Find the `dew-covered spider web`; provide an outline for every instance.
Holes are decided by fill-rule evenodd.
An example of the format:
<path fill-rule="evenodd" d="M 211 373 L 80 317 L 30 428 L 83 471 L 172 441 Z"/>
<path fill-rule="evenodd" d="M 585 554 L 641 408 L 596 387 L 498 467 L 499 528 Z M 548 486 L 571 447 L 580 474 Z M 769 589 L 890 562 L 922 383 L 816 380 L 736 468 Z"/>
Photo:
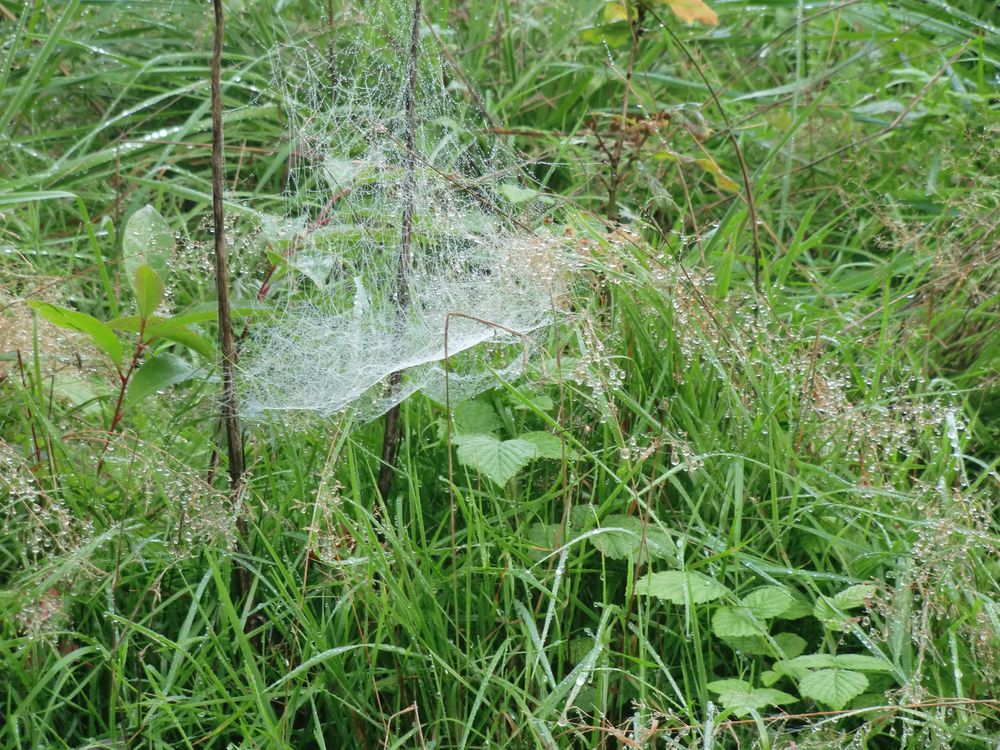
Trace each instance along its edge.
<path fill-rule="evenodd" d="M 241 360 L 244 409 L 251 418 L 293 410 L 327 416 L 349 409 L 360 419 L 375 418 L 417 391 L 444 402 L 446 328 L 449 397 L 455 402 L 520 373 L 537 337 L 554 320 L 565 276 L 558 238 L 545 230 L 542 204 L 510 150 L 489 129 L 464 88 L 462 76 L 442 56 L 438 39 L 423 21 L 413 37 L 412 7 L 398 0 L 389 0 L 333 32 L 337 45 L 333 51 L 287 46 L 274 51 L 276 85 L 288 115 L 292 149 L 285 216 L 265 219 L 263 233 L 279 269 L 265 288 L 275 310 L 253 324 L 253 335 Z M 417 56 L 409 54 L 416 37 Z"/>

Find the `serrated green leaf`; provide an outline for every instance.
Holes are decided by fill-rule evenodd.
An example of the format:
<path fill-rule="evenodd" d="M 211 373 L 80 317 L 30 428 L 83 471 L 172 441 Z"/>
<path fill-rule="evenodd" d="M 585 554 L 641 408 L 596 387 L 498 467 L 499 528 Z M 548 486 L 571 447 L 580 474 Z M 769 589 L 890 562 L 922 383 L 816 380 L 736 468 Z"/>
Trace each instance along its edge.
<path fill-rule="evenodd" d="M 728 679 L 709 682 L 706 687 L 711 691 L 718 694 L 720 702 L 724 708 L 732 710 L 736 716 L 743 716 L 754 710 L 771 705 L 782 705 L 795 702 L 797 698 L 785 692 L 769 688 L 755 688 L 750 684 L 744 681 L 735 679 Z"/>
<path fill-rule="evenodd" d="M 563 442 L 559 437 L 551 433 L 542 431 L 534 431 L 520 435 L 519 439 L 532 443 L 536 448 L 538 457 L 556 460 L 562 460 L 563 456 Z M 568 444 L 566 447 L 566 459 L 571 460 L 577 457 L 576 453 Z"/>
<path fill-rule="evenodd" d="M 840 592 L 832 597 L 832 604 L 841 609 L 851 609 L 863 606 L 877 591 L 877 587 L 869 584 L 859 584 L 850 587 Z"/>
<path fill-rule="evenodd" d="M 129 401 L 134 402 L 143 398 L 155 392 L 176 384 L 182 383 L 195 377 L 197 370 L 180 357 L 169 353 L 163 353 L 145 361 L 142 365 L 131 377 L 126 396 Z"/>
<path fill-rule="evenodd" d="M 677 559 L 677 548 L 671 536 L 652 521 L 645 524 L 645 531 L 641 519 L 627 514 L 613 514 L 603 519 L 601 526 L 609 529 L 589 538 L 590 542 L 604 555 L 613 559 L 621 559 L 636 560 L 642 547 L 645 551 L 641 561 L 647 562 L 648 558 L 659 559 Z"/>
<path fill-rule="evenodd" d="M 456 433 L 469 435 L 476 434 L 493 434 L 500 428 L 501 422 L 493 407 L 489 404 L 479 399 L 474 399 L 461 402 L 455 407 L 453 417 L 453 426 Z"/>
<path fill-rule="evenodd" d="M 453 441 L 457 446 L 457 457 L 462 464 L 481 473 L 492 481 L 501 486 L 505 484 L 537 455 L 534 444 L 518 439 L 501 441 L 492 435 L 456 435 Z"/>
<path fill-rule="evenodd" d="M 741 600 L 741 604 L 749 610 L 756 617 L 762 619 L 769 619 L 778 617 L 788 610 L 794 603 L 794 597 L 788 589 L 777 586 L 765 586 L 749 593 Z"/>
<path fill-rule="evenodd" d="M 774 684 L 784 676 L 780 673 L 772 670 L 765 670 L 760 673 L 759 677 L 762 684 L 768 687 L 772 686 Z"/>
<path fill-rule="evenodd" d="M 789 660 L 781 661 L 776 663 L 776 667 L 784 668 L 788 667 L 796 670 L 803 669 L 810 669 L 832 668 L 837 666 L 836 658 L 834 655 L 822 653 L 802 655 Z"/>
<path fill-rule="evenodd" d="M 842 654 L 835 657 L 836 665 L 844 669 L 872 672 L 890 672 L 894 671 L 893 665 L 884 659 L 867 655 L 859 654 Z"/>
<path fill-rule="evenodd" d="M 807 644 L 805 639 L 796 634 L 787 632 L 782 632 L 774 635 L 773 639 L 778 647 L 781 651 L 784 658 L 791 659 L 801 655 Z"/>
<path fill-rule="evenodd" d="M 109 325 L 90 315 L 41 301 L 33 300 L 28 301 L 28 305 L 37 311 L 44 319 L 57 326 L 86 334 L 97 347 L 111 358 L 116 365 L 121 365 L 123 357 L 123 351 L 121 343 L 114 331 Z"/>
<path fill-rule="evenodd" d="M 722 638 L 742 638 L 765 635 L 766 630 L 760 620 L 755 617 L 749 609 L 741 607 L 730 607 L 720 607 L 712 616 L 712 632 Z"/>
<path fill-rule="evenodd" d="M 712 601 L 729 593 L 729 589 L 714 579 L 695 571 L 665 571 L 645 575 L 636 582 L 635 590 L 639 594 L 656 597 L 677 604 L 686 604 L 690 602 L 696 604 Z"/>
<path fill-rule="evenodd" d="M 572 533 L 568 529 L 564 532 L 561 524 L 552 524 L 534 523 L 528 528 L 527 538 L 532 547 L 531 556 L 536 559 L 541 559 L 549 554 L 572 538 Z"/>
<path fill-rule="evenodd" d="M 155 311 L 163 297 L 165 287 L 162 280 L 155 270 L 148 265 L 143 264 L 136 268 L 132 282 L 136 298 L 138 312 L 141 319 L 148 319 Z"/>
<path fill-rule="evenodd" d="M 813 604 L 798 592 L 790 591 L 793 600 L 791 605 L 777 617 L 777 619 L 788 620 L 794 620 L 811 615 L 813 611 Z"/>
<path fill-rule="evenodd" d="M 148 265 L 160 276 L 165 275 L 168 261 L 174 249 L 174 238 L 169 223 L 151 206 L 147 205 L 133 213 L 126 222 L 122 238 L 122 266 L 126 277 L 135 292 L 135 275 L 138 268 L 143 265 Z"/>
<path fill-rule="evenodd" d="M 731 637 L 719 636 L 727 645 L 735 651 L 742 653 L 756 655 L 766 655 L 771 654 L 773 650 L 767 641 L 766 637 L 759 635 L 755 636 Z"/>
<path fill-rule="evenodd" d="M 799 690 L 802 695 L 824 704 L 835 710 L 841 710 L 854 698 L 864 692 L 868 685 L 868 679 L 860 672 L 836 668 L 819 670 L 806 675 L 799 680 Z"/>

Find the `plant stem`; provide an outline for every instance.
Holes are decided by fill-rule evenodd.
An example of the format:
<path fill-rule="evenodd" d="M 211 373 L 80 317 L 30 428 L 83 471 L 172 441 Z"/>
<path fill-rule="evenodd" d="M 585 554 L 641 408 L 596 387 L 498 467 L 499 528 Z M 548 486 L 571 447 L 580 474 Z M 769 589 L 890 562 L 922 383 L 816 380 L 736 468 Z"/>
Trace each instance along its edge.
<path fill-rule="evenodd" d="M 410 39 L 405 108 L 406 123 L 405 134 L 406 153 L 404 166 L 403 205 L 399 259 L 394 296 L 401 316 L 409 302 L 408 278 L 412 252 L 416 156 L 415 151 L 415 96 L 417 69 L 419 54 L 419 38 L 421 11 L 421 0 L 414 0 Z M 391 487 L 400 441 L 400 404 L 395 404 L 386 415 L 385 427 L 378 486 L 381 497 L 385 499 Z M 401 385 L 402 373 L 396 370 L 390 377 L 390 389 L 395 390 Z"/>
<path fill-rule="evenodd" d="M 215 27 L 211 72 L 212 122 L 212 185 L 215 263 L 220 343 L 222 354 L 223 393 L 222 398 L 222 416 L 226 433 L 229 464 L 230 487 L 234 497 L 239 493 L 244 472 L 244 460 L 234 376 L 236 355 L 228 288 L 228 269 L 224 222 L 223 193 L 223 137 L 221 87 L 221 57 L 224 34 L 224 20 L 221 0 L 213 0 Z"/>

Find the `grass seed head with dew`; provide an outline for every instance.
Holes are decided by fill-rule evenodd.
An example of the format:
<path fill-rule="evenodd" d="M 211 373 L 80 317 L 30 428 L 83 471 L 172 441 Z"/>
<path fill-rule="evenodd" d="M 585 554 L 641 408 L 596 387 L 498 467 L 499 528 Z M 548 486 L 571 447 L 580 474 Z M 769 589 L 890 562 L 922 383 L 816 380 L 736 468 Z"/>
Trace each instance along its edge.
<path fill-rule="evenodd" d="M 350 41 L 329 59 L 310 49 L 283 48 L 274 52 L 277 85 L 286 108 L 294 145 L 288 181 L 286 216 L 262 219 L 263 232 L 273 254 L 281 257 L 282 275 L 268 289 L 277 303 L 271 316 L 257 324 L 242 363 L 243 406 L 250 417 L 298 410 L 326 416 L 351 408 L 360 419 L 374 418 L 417 391 L 444 401 L 443 361 L 448 350 L 450 398 L 460 401 L 493 384 L 496 372 L 511 378 L 520 373 L 537 334 L 552 322 L 564 281 L 563 238 L 544 228 L 537 191 L 524 186 L 526 176 L 508 148 L 452 98 L 447 81 L 461 78 L 436 52 L 434 37 L 421 32 L 413 76 L 412 124 L 408 112 L 410 18 L 407 3 L 392 2 L 359 25 Z M 336 38 L 351 38 L 351 29 L 341 29 Z M 411 240 L 402 239 L 410 216 Z M 395 372 L 403 373 L 400 383 L 389 381 Z"/>

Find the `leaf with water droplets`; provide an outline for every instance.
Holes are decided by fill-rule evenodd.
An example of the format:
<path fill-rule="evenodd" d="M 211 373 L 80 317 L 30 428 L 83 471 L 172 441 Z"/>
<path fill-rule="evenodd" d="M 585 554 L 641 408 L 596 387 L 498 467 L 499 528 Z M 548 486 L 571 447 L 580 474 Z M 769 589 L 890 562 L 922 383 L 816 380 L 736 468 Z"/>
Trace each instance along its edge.
<path fill-rule="evenodd" d="M 132 214 L 125 225 L 122 241 L 122 265 L 129 284 L 135 289 L 135 273 L 142 265 L 146 265 L 163 277 L 167 269 L 167 263 L 174 249 L 174 238 L 169 223 L 151 206 L 147 205 Z"/>

